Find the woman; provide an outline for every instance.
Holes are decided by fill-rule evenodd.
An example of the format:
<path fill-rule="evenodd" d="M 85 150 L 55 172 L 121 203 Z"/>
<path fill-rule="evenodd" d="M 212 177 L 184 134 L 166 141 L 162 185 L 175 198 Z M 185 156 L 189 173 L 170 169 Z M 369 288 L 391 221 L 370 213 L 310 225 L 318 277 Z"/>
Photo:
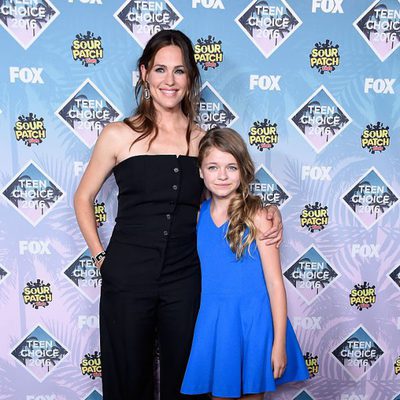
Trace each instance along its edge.
<path fill-rule="evenodd" d="M 154 338 L 157 331 L 160 348 L 160 400 L 177 400 L 187 398 L 180 394 L 180 388 L 190 348 L 200 295 L 200 269 L 196 248 L 196 219 L 203 187 L 197 168 L 198 143 L 204 134 L 195 124 L 200 79 L 190 40 L 182 32 L 170 30 L 159 32 L 151 38 L 138 62 L 140 75 L 135 94 L 140 97 L 139 105 L 134 116 L 124 121 L 110 124 L 102 131 L 75 195 L 75 208 L 78 222 L 89 249 L 102 273 L 102 289 L 100 305 L 100 328 L 104 400 L 149 400 L 153 394 L 152 367 Z M 98 236 L 92 204 L 105 179 L 113 171 L 119 188 L 116 224 L 106 254 Z M 279 242 L 281 237 L 280 214 L 275 214 L 272 236 Z"/>

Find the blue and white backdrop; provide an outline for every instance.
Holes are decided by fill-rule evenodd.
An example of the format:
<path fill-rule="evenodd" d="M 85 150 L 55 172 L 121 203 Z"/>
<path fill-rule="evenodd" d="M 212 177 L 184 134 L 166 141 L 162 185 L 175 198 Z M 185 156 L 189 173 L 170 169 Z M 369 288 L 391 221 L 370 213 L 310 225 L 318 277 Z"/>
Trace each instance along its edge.
<path fill-rule="evenodd" d="M 246 140 L 259 171 L 251 190 L 280 207 L 285 223 L 285 239 L 282 249 L 282 265 L 289 301 L 289 315 L 297 332 L 311 376 L 307 383 L 283 388 L 266 398 L 297 400 L 400 400 L 400 220 L 399 216 L 400 84 L 400 4 L 398 0 L 131 0 L 0 0 L 1 87 L 0 106 L 1 159 L 0 194 L 0 400 L 101 400 L 101 369 L 98 332 L 98 302 L 101 277 L 91 263 L 73 213 L 72 198 L 97 137 L 106 124 L 130 115 L 134 108 L 133 86 L 138 78 L 135 63 L 149 37 L 160 29 L 178 28 L 188 34 L 193 41 L 203 81 L 199 121 L 205 129 L 216 125 L 234 127 Z M 114 223 L 116 187 L 111 177 L 94 204 L 99 231 L 106 244 Z"/>

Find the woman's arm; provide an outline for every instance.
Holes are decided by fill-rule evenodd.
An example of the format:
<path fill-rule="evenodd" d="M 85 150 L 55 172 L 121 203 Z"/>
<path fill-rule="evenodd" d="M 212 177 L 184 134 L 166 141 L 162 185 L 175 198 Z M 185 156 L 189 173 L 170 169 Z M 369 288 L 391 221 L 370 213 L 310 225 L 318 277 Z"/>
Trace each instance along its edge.
<path fill-rule="evenodd" d="M 287 308 L 286 295 L 281 268 L 279 250 L 274 244 L 267 245 L 257 236 L 256 242 L 261 259 L 265 279 L 270 299 L 273 320 L 274 334 L 274 339 L 272 351 L 272 365 L 275 379 L 281 377 L 286 366 L 286 338 Z M 254 221 L 259 232 L 265 232 L 272 228 L 272 222 L 267 217 L 267 210 L 263 209 L 257 215 Z"/>
<path fill-rule="evenodd" d="M 94 256 L 103 251 L 104 249 L 98 234 L 93 203 L 102 185 L 111 172 L 116 163 L 117 147 L 118 140 L 117 136 L 118 130 L 111 124 L 104 128 L 96 143 L 88 165 L 84 173 L 74 196 L 74 205 L 77 221 L 83 236 L 88 246 L 90 253 Z"/>

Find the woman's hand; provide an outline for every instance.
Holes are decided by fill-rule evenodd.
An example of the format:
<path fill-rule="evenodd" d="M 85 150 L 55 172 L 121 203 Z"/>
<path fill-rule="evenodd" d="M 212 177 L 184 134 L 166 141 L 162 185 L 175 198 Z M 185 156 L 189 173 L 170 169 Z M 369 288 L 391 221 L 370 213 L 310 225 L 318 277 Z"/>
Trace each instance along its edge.
<path fill-rule="evenodd" d="M 267 209 L 266 218 L 272 222 L 272 227 L 266 231 L 261 235 L 260 240 L 265 240 L 265 245 L 270 245 L 274 244 L 278 249 L 282 242 L 283 236 L 283 227 L 281 214 L 279 210 L 276 205 L 269 205 L 265 208 Z"/>
<path fill-rule="evenodd" d="M 271 362 L 274 376 L 274 380 L 280 378 L 283 374 L 285 370 L 287 362 L 286 351 L 285 346 L 281 345 L 279 346 L 274 344 L 272 348 Z"/>

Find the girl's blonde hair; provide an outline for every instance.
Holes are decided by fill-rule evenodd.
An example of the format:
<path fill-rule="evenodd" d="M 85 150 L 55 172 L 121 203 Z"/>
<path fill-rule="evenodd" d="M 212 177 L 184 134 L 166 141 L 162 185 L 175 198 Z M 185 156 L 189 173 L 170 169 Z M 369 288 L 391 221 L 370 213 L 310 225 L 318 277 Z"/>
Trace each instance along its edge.
<path fill-rule="evenodd" d="M 204 159 L 212 148 L 216 148 L 221 151 L 231 154 L 235 159 L 238 164 L 240 175 L 240 184 L 235 195 L 232 199 L 228 208 L 228 214 L 229 222 L 226 237 L 230 247 L 235 254 L 237 258 L 241 258 L 246 248 L 255 240 L 257 231 L 256 227 L 253 221 L 255 215 L 262 207 L 262 201 L 260 197 L 251 194 L 249 190 L 249 184 L 254 181 L 255 171 L 254 165 L 247 148 L 246 144 L 240 135 L 232 129 L 226 128 L 215 128 L 208 131 L 199 143 L 199 154 L 198 159 L 200 167 Z M 248 227 L 248 233 L 245 232 Z"/>

